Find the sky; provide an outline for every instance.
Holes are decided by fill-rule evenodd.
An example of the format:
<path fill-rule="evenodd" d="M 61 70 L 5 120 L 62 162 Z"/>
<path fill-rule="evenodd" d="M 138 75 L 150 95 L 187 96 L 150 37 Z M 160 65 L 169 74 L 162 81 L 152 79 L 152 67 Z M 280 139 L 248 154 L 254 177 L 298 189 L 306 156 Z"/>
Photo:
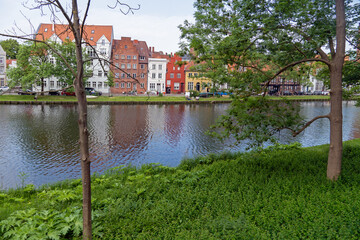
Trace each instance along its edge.
<path fill-rule="evenodd" d="M 114 31 L 115 39 L 119 39 L 123 36 L 147 42 L 148 46 L 155 47 L 155 51 L 162 51 L 166 53 L 173 53 L 179 50 L 180 34 L 178 26 L 186 21 L 194 22 L 193 17 L 194 11 L 193 4 L 195 0 L 124 0 L 120 1 L 136 8 L 140 5 L 140 9 L 126 15 L 121 13 L 119 4 L 115 9 L 110 9 L 108 5 L 113 7 L 117 0 L 93 0 L 86 23 L 90 25 L 112 25 Z M 33 33 L 33 29 L 38 27 L 40 23 L 51 23 L 50 13 L 42 16 L 40 10 L 29 10 L 22 5 L 22 2 L 27 2 L 30 7 L 34 0 L 0 0 L 0 14 L 1 18 L 0 25 L 0 32 L 5 33 L 15 29 L 18 34 L 22 34 L 18 27 L 25 33 Z M 84 12 L 86 0 L 78 0 L 80 9 Z M 122 11 L 127 11 L 127 7 L 121 7 Z M 0 37 L 0 41 L 6 38 Z M 60 2 L 71 2 L 69 0 Z"/>

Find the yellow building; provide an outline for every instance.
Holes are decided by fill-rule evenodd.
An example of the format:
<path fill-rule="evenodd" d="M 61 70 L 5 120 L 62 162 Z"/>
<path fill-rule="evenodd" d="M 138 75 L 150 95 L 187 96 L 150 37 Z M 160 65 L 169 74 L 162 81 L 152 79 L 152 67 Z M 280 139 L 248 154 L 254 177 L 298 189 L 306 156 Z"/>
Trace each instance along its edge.
<path fill-rule="evenodd" d="M 185 67 L 185 91 L 187 92 L 191 91 L 206 92 L 210 92 L 210 90 L 212 86 L 212 82 L 210 79 L 200 76 L 203 74 L 200 72 L 196 71 L 194 62 L 190 61 Z"/>

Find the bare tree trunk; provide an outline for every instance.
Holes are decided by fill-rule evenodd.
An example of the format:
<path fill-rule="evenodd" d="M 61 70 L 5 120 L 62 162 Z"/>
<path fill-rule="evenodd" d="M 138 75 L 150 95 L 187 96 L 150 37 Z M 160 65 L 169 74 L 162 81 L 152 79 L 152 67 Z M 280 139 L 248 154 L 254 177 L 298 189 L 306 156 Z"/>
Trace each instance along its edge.
<path fill-rule="evenodd" d="M 341 171 L 342 149 L 342 80 L 342 70 L 344 62 L 345 50 L 345 13 L 344 0 L 336 0 L 336 34 L 337 46 L 336 53 L 331 66 L 330 67 L 330 84 L 331 88 L 330 101 L 331 105 L 330 116 L 330 146 L 328 158 L 327 175 L 328 179 L 336 181 L 339 176 Z"/>
<path fill-rule="evenodd" d="M 73 8 L 73 14 L 74 20 L 73 29 L 75 40 L 76 47 L 77 65 L 77 76 L 75 80 L 75 88 L 76 94 L 78 101 L 78 111 L 79 117 L 78 121 L 79 129 L 80 149 L 82 174 L 83 196 L 83 240 L 92 240 L 91 208 L 91 183 L 89 151 L 88 133 L 87 122 L 87 104 L 86 97 L 84 89 L 83 80 L 83 73 L 84 69 L 83 65 L 82 46 L 82 39 L 80 31 L 81 26 L 80 26 L 78 13 L 77 2 L 76 0 L 72 0 Z"/>
<path fill-rule="evenodd" d="M 41 78 L 41 95 L 44 95 L 44 78 Z"/>

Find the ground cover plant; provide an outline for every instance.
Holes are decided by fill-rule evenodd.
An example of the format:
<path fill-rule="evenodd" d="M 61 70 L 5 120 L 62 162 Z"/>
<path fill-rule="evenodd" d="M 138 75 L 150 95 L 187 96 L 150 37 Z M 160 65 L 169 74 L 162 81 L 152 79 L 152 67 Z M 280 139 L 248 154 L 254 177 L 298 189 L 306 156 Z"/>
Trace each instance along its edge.
<path fill-rule="evenodd" d="M 173 168 L 151 164 L 140 167 L 117 167 L 102 175 L 94 175 L 92 181 L 93 229 L 94 239 L 360 239 L 360 233 L 360 147 L 360 140 L 354 140 L 344 143 L 343 170 L 338 181 L 332 182 L 326 179 L 326 171 L 328 145 L 306 148 L 302 148 L 295 144 L 286 146 L 279 145 L 246 153 L 227 153 L 183 160 L 178 167 Z M 0 193 L 0 239 L 80 239 L 82 229 L 80 200 L 82 189 L 80 180 L 72 180 L 34 189 L 32 185 Z"/>

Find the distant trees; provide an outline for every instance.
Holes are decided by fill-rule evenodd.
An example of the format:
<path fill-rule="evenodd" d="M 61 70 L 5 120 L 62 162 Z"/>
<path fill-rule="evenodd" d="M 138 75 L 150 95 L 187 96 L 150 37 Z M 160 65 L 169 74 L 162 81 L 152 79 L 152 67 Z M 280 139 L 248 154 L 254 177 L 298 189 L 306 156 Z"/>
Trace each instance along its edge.
<path fill-rule="evenodd" d="M 20 47 L 20 44 L 16 41 L 18 40 L 12 39 L 8 39 L 6 40 L 0 41 L 0 44 L 6 53 L 7 57 L 7 59 L 16 59 L 17 57 L 18 52 Z"/>
<path fill-rule="evenodd" d="M 346 41 L 353 46 L 357 46 L 359 35 L 358 27 L 360 12 L 359 3 L 348 0 L 337 0 L 333 1 L 321 0 L 287 1 L 286 0 L 272 1 L 263 0 L 255 2 L 250 0 L 197 0 L 194 5 L 196 9 L 194 25 L 187 21 L 180 27 L 183 40 L 182 47 L 185 52 L 192 52 L 196 61 L 203 62 L 208 74 L 217 83 L 228 83 L 234 91 L 234 100 L 227 115 L 223 117 L 218 126 L 225 129 L 219 137 L 234 136 L 238 141 L 245 140 L 253 140 L 258 143 L 272 140 L 275 133 L 283 129 L 291 130 L 294 136 L 301 132 L 314 121 L 321 118 L 327 118 L 330 122 L 330 145 L 328 161 L 327 177 L 332 180 L 337 180 L 341 170 L 342 146 L 342 70 L 344 62 Z M 329 68 L 331 90 L 330 97 L 331 109 L 329 114 L 316 117 L 308 122 L 301 121 L 297 107 L 290 103 L 283 102 L 281 106 L 268 100 L 264 94 L 260 97 L 252 97 L 259 93 L 266 92 L 271 81 L 275 78 L 289 71 L 296 70 L 303 65 L 311 62 L 321 62 Z"/>

